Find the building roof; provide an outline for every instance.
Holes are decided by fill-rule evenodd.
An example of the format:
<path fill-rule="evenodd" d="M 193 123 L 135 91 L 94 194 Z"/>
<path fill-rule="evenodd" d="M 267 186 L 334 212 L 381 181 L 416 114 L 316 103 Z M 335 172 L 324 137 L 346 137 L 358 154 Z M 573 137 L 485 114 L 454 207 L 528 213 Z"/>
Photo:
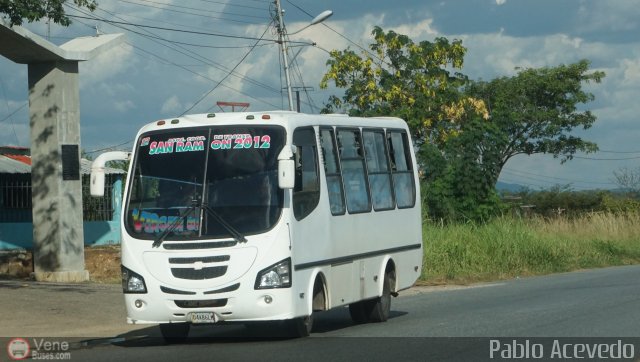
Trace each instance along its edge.
<path fill-rule="evenodd" d="M 0 154 L 0 173 L 17 174 L 29 174 L 31 171 L 31 165 L 14 159 Z"/>
<path fill-rule="evenodd" d="M 24 155 L 12 155 L 0 154 L 0 174 L 29 174 L 31 171 L 31 157 Z M 90 174 L 92 161 L 85 159 L 81 159 L 80 168 L 81 166 L 81 174 L 86 175 Z M 126 172 L 120 169 L 106 167 L 105 170 L 105 174 L 125 174 Z"/>

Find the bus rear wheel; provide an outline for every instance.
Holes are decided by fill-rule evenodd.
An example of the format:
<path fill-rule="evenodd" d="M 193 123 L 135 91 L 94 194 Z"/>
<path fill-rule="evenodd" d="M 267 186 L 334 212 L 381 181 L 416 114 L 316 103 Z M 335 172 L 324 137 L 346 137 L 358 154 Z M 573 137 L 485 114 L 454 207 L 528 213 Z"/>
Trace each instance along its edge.
<path fill-rule="evenodd" d="M 392 282 L 395 278 L 395 273 L 390 270 L 385 273 L 385 276 L 383 282 L 383 291 L 381 296 L 371 300 L 365 301 L 366 304 L 365 309 L 369 322 L 384 322 L 388 320 L 390 314 L 391 296 L 391 286 Z"/>
<path fill-rule="evenodd" d="M 385 273 L 385 276 L 383 282 L 383 291 L 381 296 L 374 299 L 367 300 L 356 302 L 349 304 L 349 309 L 350 315 L 353 321 L 358 324 L 373 322 L 384 322 L 388 320 L 390 314 L 391 296 L 391 287 L 395 279 L 395 273 L 390 270 Z"/>

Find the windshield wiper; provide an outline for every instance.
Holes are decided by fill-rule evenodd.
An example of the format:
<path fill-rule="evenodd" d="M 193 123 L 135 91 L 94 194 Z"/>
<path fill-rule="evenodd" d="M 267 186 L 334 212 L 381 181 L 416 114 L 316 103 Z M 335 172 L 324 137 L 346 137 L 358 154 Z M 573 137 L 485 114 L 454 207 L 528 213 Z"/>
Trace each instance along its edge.
<path fill-rule="evenodd" d="M 233 237 L 235 241 L 240 243 L 248 241 L 240 232 L 227 222 L 214 210 L 205 203 L 203 203 L 202 207 L 222 226 L 226 229 L 229 234 Z"/>
<path fill-rule="evenodd" d="M 160 246 L 168 235 L 177 229 L 179 225 L 184 225 L 185 220 L 192 214 L 194 210 L 198 208 L 197 202 L 194 202 L 190 208 L 182 215 L 177 219 L 159 235 L 157 239 L 156 238 L 151 246 L 155 248 Z"/>

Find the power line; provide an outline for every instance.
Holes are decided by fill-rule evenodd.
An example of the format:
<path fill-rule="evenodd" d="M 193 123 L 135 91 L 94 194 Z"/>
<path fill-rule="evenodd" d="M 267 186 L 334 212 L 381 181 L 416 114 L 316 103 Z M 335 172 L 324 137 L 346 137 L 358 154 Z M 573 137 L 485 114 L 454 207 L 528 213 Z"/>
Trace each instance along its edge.
<path fill-rule="evenodd" d="M 26 102 L 12 112 L 6 116 L 6 117 L 1 120 L 0 119 L 0 123 L 4 122 L 5 121 L 21 110 L 28 105 L 28 102 Z"/>
<path fill-rule="evenodd" d="M 172 50 L 198 61 L 200 61 L 207 65 L 216 67 L 224 71 L 229 71 L 229 69 L 217 63 L 209 61 L 205 58 L 197 54 L 186 49 L 184 50 L 194 55 L 194 56 L 185 53 L 169 46 L 161 43 L 154 39 L 149 39 Z M 189 69 L 150 52 L 144 50 L 129 43 L 134 49 L 137 49 L 156 58 L 194 74 L 205 79 L 215 82 L 217 81 Z M 250 83 L 263 87 L 268 90 L 278 93 L 280 92 L 274 88 L 245 76 L 234 74 L 233 75 Z M 266 101 L 257 99 L 238 90 L 226 85 L 221 85 L 224 87 L 233 90 L 250 98 L 277 108 L 278 107 Z M 119 25 L 112 25 L 141 36 L 149 38 L 146 34 L 141 33 Z M 111 15 L 120 18 L 115 14 L 106 10 L 99 9 Z M 79 9 L 75 8 L 74 10 L 87 14 Z M 148 33 L 155 36 L 155 34 L 148 32 L 150 31 L 144 30 Z M 101 22 L 104 18 L 97 18 Z M 180 48 L 184 49 L 183 47 L 177 46 Z"/>
<path fill-rule="evenodd" d="M 225 76 L 222 80 L 221 80 L 210 90 L 205 94 L 196 102 L 190 107 L 181 114 L 181 116 L 185 114 L 191 110 L 212 92 L 216 89 L 235 71 L 255 48 L 261 40 L 258 40 L 254 45 L 244 56 Z M 270 23 L 262 34 L 261 39 L 266 34 L 272 24 Z"/>
<path fill-rule="evenodd" d="M 6 90 L 4 84 L 4 83 L 0 78 L 0 90 L 1 88 L 4 96 L 5 97 L 3 97 L 5 101 L 7 110 L 8 111 L 10 110 L 9 103 Z M 16 145 L 20 145 L 20 141 L 18 137 L 15 129 L 15 125 L 13 121 L 13 117 L 10 120 L 11 127 L 14 135 L 16 139 Z"/>
<path fill-rule="evenodd" d="M 502 172 L 505 172 L 515 176 L 522 177 L 526 177 L 519 174 L 521 174 L 534 176 L 542 178 L 549 179 L 565 181 L 580 183 L 589 184 L 612 185 L 615 183 L 609 182 L 587 181 L 577 180 L 565 178 L 549 176 L 523 171 L 520 170 L 508 169 L 503 168 Z M 548 182 L 545 180 L 539 180 L 542 181 Z"/>
<path fill-rule="evenodd" d="M 134 5 L 157 9 L 165 11 L 183 14 L 194 16 L 205 17 L 213 19 L 248 24 L 257 24 L 254 22 L 252 22 L 234 19 L 217 17 L 200 13 L 196 13 L 184 11 L 179 10 L 169 9 L 163 7 L 146 4 L 142 4 L 126 0 L 117 0 L 117 1 Z M 211 13 L 217 13 L 225 15 L 237 15 L 237 14 L 221 12 L 214 11 L 202 9 L 192 8 L 177 5 L 173 5 L 146 0 L 138 0 L 141 1 L 179 8 Z M 245 15 L 244 16 L 253 18 L 266 19 L 268 18 Z"/>
<path fill-rule="evenodd" d="M 240 16 L 249 18 L 264 19 L 268 19 L 263 16 L 250 15 L 227 12 L 221 11 L 217 11 L 206 9 L 189 7 L 181 5 L 175 5 L 168 3 L 164 3 L 156 1 L 148 0 L 136 0 L 142 2 L 156 4 L 171 7 L 190 10 L 201 11 L 220 14 L 225 15 Z M 125 2 L 138 5 L 144 5 L 129 1 L 121 0 L 117 1 Z M 260 10 L 264 11 L 264 8 L 251 7 L 251 8 Z M 165 10 L 165 8 L 159 8 Z"/>
<path fill-rule="evenodd" d="M 574 158 L 587 160 L 600 161 L 616 161 L 629 160 L 640 159 L 640 156 L 636 157 L 620 158 L 595 158 L 576 156 L 571 156 Z"/>
<path fill-rule="evenodd" d="M 197 61 L 199 61 L 206 65 L 214 67 L 225 72 L 229 72 L 229 69 L 223 65 L 215 62 L 179 45 L 175 46 L 182 50 L 178 50 L 172 47 L 157 41 L 158 40 L 151 39 L 152 41 Z M 280 93 L 277 89 L 245 75 L 237 74 L 233 73 L 234 76 L 240 79 L 275 93 Z M 135 34 L 148 38 L 155 38 L 167 42 L 171 42 L 170 40 L 157 36 L 153 33 L 147 30 L 142 29 L 148 34 L 144 34 L 127 28 L 119 27 Z M 104 12 L 119 19 L 124 20 L 119 16 L 114 13 L 104 9 L 99 9 Z M 171 64 L 178 66 L 178 65 L 172 62 Z M 241 94 L 243 93 L 237 90 L 235 90 Z"/>
<path fill-rule="evenodd" d="M 125 42 L 129 45 L 135 50 L 136 50 L 152 57 L 158 59 L 165 64 L 172 65 L 182 69 L 204 79 L 214 82 L 218 82 L 217 81 L 201 74 L 193 71 L 185 67 L 159 56 L 151 52 L 147 51 L 128 42 Z M 278 107 L 266 101 L 258 99 L 242 92 L 238 90 L 226 85 L 221 85 L 224 87 L 233 90 L 250 98 L 269 105 L 276 108 Z M 146 36 L 146 35 L 118 25 L 113 25 L 115 26 L 141 36 Z M 107 13 L 117 17 L 118 16 L 104 9 L 99 9 Z M 190 56 L 170 47 L 168 48 L 187 56 Z M 91 26 L 80 21 L 79 21 L 89 28 L 93 28 Z M 80 12 L 82 11 L 79 9 L 73 9 Z M 195 59 L 194 57 L 191 58 Z"/>
<path fill-rule="evenodd" d="M 122 17 L 133 18 L 143 20 L 154 23 L 160 23 L 166 25 L 170 25 L 187 28 L 203 31 L 207 31 L 210 29 L 200 27 L 167 21 L 147 18 L 135 15 L 129 14 L 119 14 L 122 15 L 117 17 L 123 21 L 126 20 Z M 101 10 L 111 15 L 116 14 L 98 6 L 97 10 Z M 245 45 L 243 46 L 234 46 L 237 48 L 248 48 L 252 45 Z M 232 48 L 231 46 L 227 48 Z"/>
<path fill-rule="evenodd" d="M 133 26 L 137 27 L 161 30 L 173 32 L 184 33 L 198 35 L 202 35 L 234 39 L 255 40 L 266 41 L 274 43 L 277 43 L 277 40 L 256 38 L 257 37 L 252 37 L 233 35 L 216 33 L 197 31 L 192 31 L 188 30 L 171 28 L 148 25 L 139 24 L 128 22 L 111 20 L 94 17 L 75 15 L 66 15 L 69 17 L 73 18 L 90 20 L 99 21 L 114 25 L 114 24 L 123 25 Z M 295 42 L 300 43 L 307 44 L 302 42 Z"/>
<path fill-rule="evenodd" d="M 112 150 L 118 147 L 125 146 L 123 145 L 129 144 L 133 142 L 133 140 L 127 140 L 129 141 L 125 141 L 116 145 L 103 148 L 84 152 L 85 154 L 89 154 L 106 151 L 108 150 Z"/>
<path fill-rule="evenodd" d="M 382 62 L 392 67 L 392 65 L 388 63 L 383 59 L 377 56 L 379 55 L 373 53 L 359 44 L 352 40 L 342 33 L 334 29 L 325 23 L 320 24 L 324 26 L 342 38 L 346 40 L 350 43 L 356 46 L 356 47 L 370 56 L 377 59 Z M 315 16 L 305 10 L 301 7 L 295 4 L 289 0 L 285 0 L 290 4 L 300 11 L 312 18 Z M 326 51 L 325 49 L 319 48 L 321 49 Z"/>
<path fill-rule="evenodd" d="M 200 1 L 208 3 L 223 4 L 221 5 L 229 6 L 245 8 L 251 9 L 264 10 L 264 8 L 256 7 L 245 5 L 233 4 L 235 3 L 230 2 L 226 3 L 217 1 L 209 0 L 198 0 Z M 264 3 L 264 0 L 250 0 L 252 1 L 260 3 Z"/>
<path fill-rule="evenodd" d="M 621 154 L 635 154 L 640 153 L 640 151 L 621 151 L 603 150 L 598 150 L 598 152 L 606 153 Z"/>

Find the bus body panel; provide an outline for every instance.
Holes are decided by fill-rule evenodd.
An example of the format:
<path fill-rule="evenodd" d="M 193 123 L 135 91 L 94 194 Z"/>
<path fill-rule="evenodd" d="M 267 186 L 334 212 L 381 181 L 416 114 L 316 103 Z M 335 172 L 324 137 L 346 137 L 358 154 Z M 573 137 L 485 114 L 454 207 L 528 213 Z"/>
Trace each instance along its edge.
<path fill-rule="evenodd" d="M 145 279 L 147 293 L 125 293 L 128 323 L 163 323 L 188 321 L 189 312 L 214 311 L 220 321 L 235 321 L 239 322 L 289 319 L 312 314 L 312 300 L 315 280 L 322 280 L 327 309 L 381 296 L 385 269 L 390 264 L 395 266 L 396 281 L 391 290 L 398 291 L 410 287 L 420 275 L 422 264 L 422 236 L 419 183 L 413 146 L 409 143 L 415 188 L 415 205 L 411 208 L 338 215 L 331 215 L 325 171 L 319 154 L 320 199 L 314 210 L 302 220 L 296 220 L 292 207 L 292 190 L 285 190 L 281 215 L 273 228 L 263 233 L 246 236 L 247 242 L 230 247 L 168 250 L 163 247 L 186 242 L 165 240 L 159 248 L 153 248 L 150 240 L 137 239 L 128 234 L 125 223 L 127 202 L 123 202 L 122 237 L 122 265 Z M 313 127 L 317 137 L 320 127 L 372 128 L 402 130 L 409 135 L 405 121 L 389 118 L 367 119 L 346 117 L 307 115 L 285 112 L 223 114 L 212 118 L 202 115 L 179 117 L 179 123 L 162 125 L 152 123 L 143 127 L 138 133 L 126 186 L 128 198 L 137 149 L 142 135 L 152 132 L 205 126 L 274 125 L 285 127 L 286 145 L 290 146 L 295 128 Z M 259 272 L 287 258 L 291 258 L 291 286 L 286 288 L 255 289 L 256 278 Z M 223 276 L 207 279 L 192 279 L 176 278 L 173 269 L 192 269 L 196 271 L 215 267 L 227 267 Z M 225 305 L 208 307 L 192 307 L 198 303 L 215 303 L 222 300 Z M 188 241 L 192 243 L 225 242 L 230 238 Z M 169 259 L 195 259 L 176 267 Z M 268 114 L 270 119 L 264 119 L 263 114 Z"/>

